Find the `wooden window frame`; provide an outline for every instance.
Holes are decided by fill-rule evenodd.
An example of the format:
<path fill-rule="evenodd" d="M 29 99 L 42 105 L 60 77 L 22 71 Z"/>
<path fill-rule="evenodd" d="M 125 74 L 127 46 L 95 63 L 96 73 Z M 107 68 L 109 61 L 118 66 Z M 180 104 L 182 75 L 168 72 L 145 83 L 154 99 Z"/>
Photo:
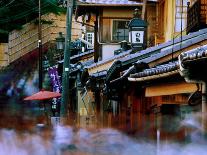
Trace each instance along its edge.
<path fill-rule="evenodd" d="M 123 40 L 118 40 L 113 39 L 113 31 L 114 21 L 124 21 L 128 22 L 126 21 L 130 22 L 130 20 L 128 19 L 111 19 L 111 41 L 114 42 L 119 42 Z M 125 39 L 124 40 L 129 41 L 129 32 L 127 36 L 128 36 L 127 40 L 125 35 L 124 37 Z"/>

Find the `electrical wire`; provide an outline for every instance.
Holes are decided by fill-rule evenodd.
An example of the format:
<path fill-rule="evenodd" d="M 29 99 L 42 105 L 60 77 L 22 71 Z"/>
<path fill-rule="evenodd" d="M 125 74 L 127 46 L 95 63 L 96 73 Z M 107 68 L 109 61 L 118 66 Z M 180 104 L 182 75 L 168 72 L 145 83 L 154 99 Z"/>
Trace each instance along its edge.
<path fill-rule="evenodd" d="M 16 0 L 11 0 L 9 3 L 2 7 L 0 9 L 8 6 L 14 2 Z"/>
<path fill-rule="evenodd" d="M 13 21 L 14 21 L 27 16 L 37 11 L 38 11 L 38 6 L 37 6 L 35 7 L 34 7 L 31 9 L 20 13 L 16 15 L 10 16 L 6 19 L 0 19 L 0 24 L 8 22 L 12 20 Z M 42 9 L 43 9 L 49 6 L 49 4 L 47 3 L 43 3 L 42 5 Z"/>

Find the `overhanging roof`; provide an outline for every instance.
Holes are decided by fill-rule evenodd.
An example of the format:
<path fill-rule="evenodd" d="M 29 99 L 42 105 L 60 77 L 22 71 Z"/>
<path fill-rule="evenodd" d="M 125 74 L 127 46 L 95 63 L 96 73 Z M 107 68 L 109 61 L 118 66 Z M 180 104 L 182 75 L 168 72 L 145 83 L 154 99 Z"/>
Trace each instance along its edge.
<path fill-rule="evenodd" d="M 183 52 L 179 57 L 182 64 L 194 62 L 198 60 L 203 59 L 207 57 L 207 45 L 205 45 L 200 47 L 199 47 L 186 52 Z"/>
<path fill-rule="evenodd" d="M 181 76 L 183 76 L 187 82 L 199 82 L 206 81 L 207 77 L 207 72 L 204 66 L 206 66 L 207 64 L 207 45 L 202 46 L 198 47 L 186 52 L 183 52 L 183 53 L 179 55 L 179 59 L 180 71 Z"/>
<path fill-rule="evenodd" d="M 132 54 L 131 54 L 120 59 L 119 60 L 119 66 L 117 66 L 114 62 L 107 72 L 106 81 L 115 81 L 113 75 L 118 73 L 116 73 L 117 68 L 118 69 L 120 70 L 120 66 L 127 66 L 136 62 L 136 60 L 138 64 L 141 61 L 147 64 L 162 58 L 166 56 L 171 54 L 198 43 L 207 39 L 207 29 L 203 29 L 196 32 L 188 34 L 188 35 L 182 37 L 182 43 L 181 41 L 181 37 L 175 39 L 164 43 L 157 46 L 151 47 L 139 52 Z M 122 79 L 123 78 L 119 78 L 115 80 Z M 132 68 L 130 71 L 133 71 Z M 132 75 L 133 72 L 131 72 Z"/>
<path fill-rule="evenodd" d="M 171 62 L 166 64 L 157 66 L 149 69 L 145 69 L 144 71 L 133 74 L 132 73 L 128 79 L 130 81 L 144 81 L 149 80 L 156 79 L 169 76 L 172 75 L 180 73 L 178 71 L 179 68 L 178 61 L 174 61 L 176 62 Z"/>
<path fill-rule="evenodd" d="M 139 2 L 127 0 L 79 0 L 78 3 L 79 6 L 138 6 L 144 4 L 141 2 Z"/>
<path fill-rule="evenodd" d="M 128 55 L 129 55 L 132 50 L 127 50 L 129 51 L 125 51 L 119 54 L 114 56 L 98 62 L 96 63 L 94 63 L 86 68 L 90 69 L 95 68 L 108 63 L 109 62 L 113 61 L 118 60 Z"/>

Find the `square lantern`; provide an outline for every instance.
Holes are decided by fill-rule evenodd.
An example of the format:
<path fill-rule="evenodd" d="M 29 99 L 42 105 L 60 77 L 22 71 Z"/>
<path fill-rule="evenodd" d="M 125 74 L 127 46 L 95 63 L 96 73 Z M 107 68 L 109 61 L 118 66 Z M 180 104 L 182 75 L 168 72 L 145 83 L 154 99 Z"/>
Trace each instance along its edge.
<path fill-rule="evenodd" d="M 59 32 L 59 35 L 56 39 L 55 37 L 56 41 L 56 46 L 57 50 L 64 50 L 65 42 L 65 38 L 63 36 L 62 32 Z"/>
<path fill-rule="evenodd" d="M 135 51 L 139 51 L 145 49 L 147 44 L 147 39 L 146 35 L 147 25 L 146 21 L 143 20 L 138 18 L 133 18 L 129 23 L 128 27 L 129 29 L 129 41 L 131 44 L 133 50 Z"/>

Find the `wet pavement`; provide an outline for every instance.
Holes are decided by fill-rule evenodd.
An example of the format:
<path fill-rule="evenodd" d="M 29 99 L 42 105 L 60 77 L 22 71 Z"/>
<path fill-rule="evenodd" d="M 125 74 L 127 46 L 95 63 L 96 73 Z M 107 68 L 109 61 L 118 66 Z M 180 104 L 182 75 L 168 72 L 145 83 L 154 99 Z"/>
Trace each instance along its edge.
<path fill-rule="evenodd" d="M 101 115 L 87 116 L 78 116 L 75 114 L 70 114 L 69 118 L 61 119 L 61 124 L 57 119 L 54 124 L 54 118 L 51 119 L 51 114 L 49 104 L 46 107 L 46 112 L 39 103 L 14 102 L 16 101 L 10 97 L 9 103 L 1 103 L 0 122 L 0 155 L 66 155 L 144 155 L 142 154 L 149 155 L 192 155 L 197 154 L 204 155 L 207 153 L 205 133 L 202 129 L 200 122 L 200 114 L 190 115 L 184 119 L 170 115 L 160 116 L 155 120 L 151 115 L 145 115 L 140 122 L 137 113 L 124 112 L 117 114 L 113 114 L 113 112 L 105 112 Z"/>
<path fill-rule="evenodd" d="M 88 116 L 79 116 L 75 113 L 71 112 L 68 118 L 57 118 L 51 117 L 52 113 L 51 114 L 50 100 L 46 106 L 46 110 L 41 102 L 37 102 L 31 101 L 27 102 L 23 101 L 22 94 L 28 96 L 36 92 L 37 92 L 37 78 L 38 73 L 34 70 L 28 72 L 28 70 L 21 70 L 22 74 L 15 79 L 17 80 L 9 80 L 6 76 L 10 77 L 11 73 L 0 78 L 0 80 L 7 79 L 7 90 L 1 87 L 0 114 L 0 155 L 110 155 L 192 155 L 196 154 L 203 155 L 207 154 L 207 144 L 206 131 L 203 131 L 201 117 L 201 113 L 185 115 L 187 117 L 182 117 L 175 115 L 151 115 L 141 114 L 131 109 L 125 109 L 122 107 L 118 114 L 116 110 L 103 111 L 99 114 Z M 2 96 L 2 92 L 7 95 Z"/>

